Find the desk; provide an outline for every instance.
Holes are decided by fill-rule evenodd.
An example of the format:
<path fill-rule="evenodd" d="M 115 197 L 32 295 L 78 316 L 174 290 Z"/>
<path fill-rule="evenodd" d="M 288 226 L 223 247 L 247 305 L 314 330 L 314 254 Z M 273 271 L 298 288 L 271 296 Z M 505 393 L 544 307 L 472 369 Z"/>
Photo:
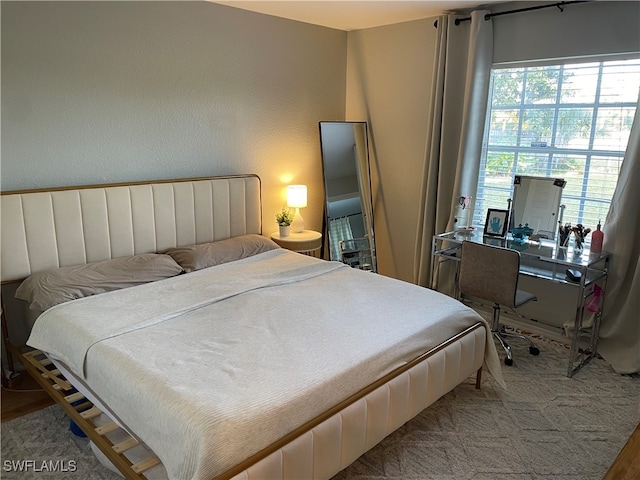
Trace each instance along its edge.
<path fill-rule="evenodd" d="M 596 354 L 604 299 L 604 295 L 611 255 L 606 252 L 595 254 L 586 249 L 579 255 L 575 255 L 572 248 L 559 248 L 553 240 L 542 239 L 534 241 L 515 239 L 509 235 L 505 238 L 486 236 L 481 228 L 476 230 L 444 233 L 433 237 L 432 244 L 431 272 L 429 286 L 437 291 L 437 269 L 441 262 L 456 261 L 456 280 L 459 265 L 461 243 L 466 240 L 514 249 L 519 251 L 521 255 L 520 274 L 537 278 L 557 284 L 571 285 L 579 289 L 574 325 L 572 330 L 568 374 L 569 378 L 591 360 Z M 594 310 L 594 321 L 590 324 L 585 323 L 585 311 L 588 304 Z M 571 281 L 565 273 L 569 269 L 580 272 L 580 281 Z M 592 298 L 595 292 L 599 292 L 598 298 Z M 455 296 L 460 298 L 456 286 Z"/>

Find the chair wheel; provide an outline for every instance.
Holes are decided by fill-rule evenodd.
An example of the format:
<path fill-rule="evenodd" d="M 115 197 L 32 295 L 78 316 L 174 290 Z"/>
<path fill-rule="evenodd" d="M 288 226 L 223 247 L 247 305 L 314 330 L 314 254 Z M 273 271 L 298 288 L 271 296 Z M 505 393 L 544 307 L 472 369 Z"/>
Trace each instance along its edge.
<path fill-rule="evenodd" d="M 513 360 L 514 359 L 506 357 L 504 361 L 506 366 L 512 366 L 513 364 Z"/>
<path fill-rule="evenodd" d="M 535 356 L 539 355 L 540 351 L 537 347 L 533 346 L 532 345 L 529 349 L 530 354 Z"/>

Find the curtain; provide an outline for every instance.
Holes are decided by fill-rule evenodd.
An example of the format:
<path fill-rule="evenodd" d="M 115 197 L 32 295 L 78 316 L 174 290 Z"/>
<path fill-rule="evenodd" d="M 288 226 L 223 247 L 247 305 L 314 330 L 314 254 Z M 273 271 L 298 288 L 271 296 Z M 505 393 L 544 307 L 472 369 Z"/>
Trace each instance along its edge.
<path fill-rule="evenodd" d="M 456 16 L 450 15 L 439 16 L 437 23 L 438 27 L 433 81 L 422 184 L 415 252 L 414 283 L 428 287 L 431 269 L 431 241 L 434 234 L 453 229 L 456 201 L 462 196 L 475 196 L 479 169 L 493 51 L 493 28 L 491 19 L 485 21 L 484 16 L 490 11 L 473 11 L 470 23 L 465 22 L 455 25 Z"/>
<path fill-rule="evenodd" d="M 334 219 L 330 219 L 329 236 L 329 240 L 331 252 L 331 258 L 337 260 L 342 260 L 342 255 L 340 249 L 340 241 L 353 239 L 352 231 L 349 219 L 347 216 Z"/>
<path fill-rule="evenodd" d="M 605 299 L 598 351 L 617 373 L 626 374 L 640 372 L 640 230 L 638 210 L 640 203 L 640 128 L 640 98 L 637 108 L 620 174 L 603 230 L 605 235 L 603 249 L 613 255 L 606 287 Z"/>

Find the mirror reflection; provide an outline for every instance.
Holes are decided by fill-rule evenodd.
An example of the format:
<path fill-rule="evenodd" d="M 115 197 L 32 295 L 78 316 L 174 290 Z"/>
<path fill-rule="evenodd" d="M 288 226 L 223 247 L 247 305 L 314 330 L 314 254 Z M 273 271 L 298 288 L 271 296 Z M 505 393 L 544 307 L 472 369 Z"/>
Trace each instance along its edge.
<path fill-rule="evenodd" d="M 555 239 L 557 232 L 558 217 L 563 189 L 566 184 L 564 179 L 546 177 L 524 176 L 515 176 L 514 181 L 514 196 L 513 200 L 510 230 L 520 225 L 527 226 L 532 230 L 532 234 L 542 238 Z"/>
<path fill-rule="evenodd" d="M 377 270 L 373 226 L 372 201 L 368 151 L 367 126 L 366 122 L 319 122 L 325 191 L 327 235 L 329 246 L 329 256 L 331 260 L 341 261 L 353 267 L 374 272 Z"/>

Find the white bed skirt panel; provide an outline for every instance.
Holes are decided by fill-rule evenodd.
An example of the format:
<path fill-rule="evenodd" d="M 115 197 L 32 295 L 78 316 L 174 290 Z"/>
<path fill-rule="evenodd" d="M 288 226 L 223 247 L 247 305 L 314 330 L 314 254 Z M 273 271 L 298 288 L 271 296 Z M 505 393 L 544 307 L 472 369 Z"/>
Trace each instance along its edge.
<path fill-rule="evenodd" d="M 483 364 L 486 332 L 484 328 L 477 328 L 465 336 L 432 355 L 424 361 L 383 385 L 236 476 L 232 480 L 254 480 L 275 479 L 291 480 L 310 479 L 328 479 L 344 469 L 394 431 L 476 372 Z"/>

